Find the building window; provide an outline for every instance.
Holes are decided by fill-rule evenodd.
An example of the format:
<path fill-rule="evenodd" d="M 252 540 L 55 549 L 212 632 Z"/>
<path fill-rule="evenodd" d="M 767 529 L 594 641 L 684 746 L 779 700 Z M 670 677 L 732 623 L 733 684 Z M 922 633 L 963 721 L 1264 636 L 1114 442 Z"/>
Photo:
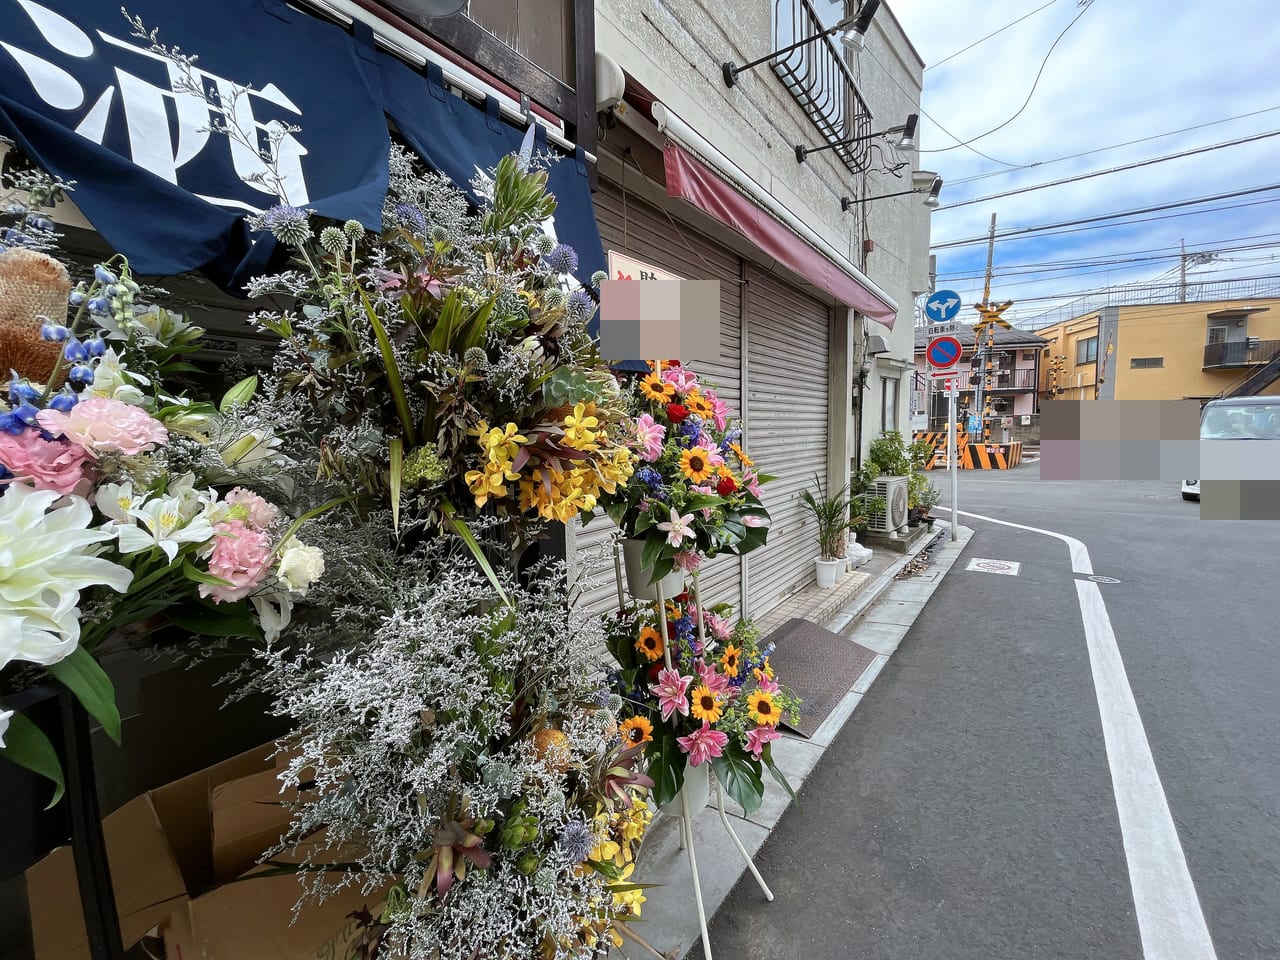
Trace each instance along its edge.
<path fill-rule="evenodd" d="M 1089 338 L 1077 341 L 1077 351 L 1076 364 L 1082 364 L 1096 362 L 1097 354 L 1098 337 L 1096 335 Z"/>
<path fill-rule="evenodd" d="M 881 432 L 898 430 L 898 401 L 899 379 L 890 377 L 881 377 Z"/>
<path fill-rule="evenodd" d="M 1208 327 L 1207 345 L 1215 344 L 1225 342 L 1226 338 L 1227 328 L 1225 325 L 1215 325 Z"/>
<path fill-rule="evenodd" d="M 1022 360 L 1025 362 L 1031 362 L 1035 361 L 1038 355 L 1038 351 L 1022 351 Z"/>
<path fill-rule="evenodd" d="M 1163 357 L 1134 357 L 1130 361 L 1131 368 L 1163 368 Z"/>

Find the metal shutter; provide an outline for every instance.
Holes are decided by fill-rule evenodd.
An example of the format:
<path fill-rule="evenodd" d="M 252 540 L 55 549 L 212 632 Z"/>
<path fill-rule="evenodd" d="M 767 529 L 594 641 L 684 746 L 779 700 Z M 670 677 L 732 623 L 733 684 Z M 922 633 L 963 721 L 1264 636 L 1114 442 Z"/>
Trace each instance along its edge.
<path fill-rule="evenodd" d="M 624 200 L 620 187 L 603 181 L 592 199 L 604 245 L 687 279 L 712 279 L 720 281 L 721 354 L 719 363 L 698 362 L 694 368 L 700 376 L 716 385 L 719 394 L 735 412 L 741 411 L 740 370 L 740 314 L 741 302 L 740 259 L 734 254 L 683 223 L 676 227 L 666 214 L 629 192 Z M 612 558 L 606 544 L 617 528 L 605 517 L 597 517 L 584 529 L 575 521 L 573 536 L 584 574 L 598 582 L 595 587 L 584 591 L 580 603 L 592 610 L 605 610 L 617 605 Z M 721 557 L 703 566 L 700 587 L 704 603 L 728 602 L 739 608 L 741 599 L 741 560 L 736 557 Z"/>
<path fill-rule="evenodd" d="M 746 557 L 750 615 L 759 616 L 796 590 L 813 581 L 815 574 L 813 559 L 819 553 L 814 524 L 806 515 L 797 493 L 813 486 L 813 475 L 826 478 L 828 445 L 828 371 L 829 307 L 775 277 L 751 270 L 747 291 L 748 452 L 760 470 L 778 478 L 762 487 L 762 500 L 771 513 L 771 528 L 767 544 Z"/>

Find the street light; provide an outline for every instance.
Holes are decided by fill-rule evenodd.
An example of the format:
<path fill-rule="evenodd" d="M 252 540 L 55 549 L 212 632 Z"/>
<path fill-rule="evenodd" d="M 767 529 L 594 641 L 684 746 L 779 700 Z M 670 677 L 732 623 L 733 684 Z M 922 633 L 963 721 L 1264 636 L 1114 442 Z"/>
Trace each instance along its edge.
<path fill-rule="evenodd" d="M 939 196 L 943 183 L 942 178 L 935 177 L 923 201 L 923 205 L 931 209 L 938 207 L 939 203 Z M 868 202 L 882 199 L 926 193 L 926 187 L 918 187 L 909 190 L 864 198 L 861 202 Z M 851 197 L 845 196 L 841 198 L 841 207 L 843 212 L 848 212 L 858 201 Z"/>
<path fill-rule="evenodd" d="M 760 64 L 843 30 L 841 41 L 848 49 L 855 51 L 862 50 L 865 34 L 880 4 L 880 0 L 866 0 L 859 12 L 843 18 L 834 25 L 821 32 L 778 49 L 762 57 L 741 66 L 729 61 L 722 64 L 722 74 L 726 86 L 731 88 L 736 85 L 738 74 L 754 68 Z"/>
<path fill-rule="evenodd" d="M 915 136 L 918 123 L 918 114 L 913 113 L 908 116 L 905 124 L 888 128 L 882 131 L 859 136 L 815 147 L 808 147 L 801 145 L 794 145 L 797 162 L 803 163 L 809 154 L 844 146 L 848 146 L 864 141 L 896 133 L 900 135 L 894 146 L 900 149 L 910 149 L 915 147 Z"/>

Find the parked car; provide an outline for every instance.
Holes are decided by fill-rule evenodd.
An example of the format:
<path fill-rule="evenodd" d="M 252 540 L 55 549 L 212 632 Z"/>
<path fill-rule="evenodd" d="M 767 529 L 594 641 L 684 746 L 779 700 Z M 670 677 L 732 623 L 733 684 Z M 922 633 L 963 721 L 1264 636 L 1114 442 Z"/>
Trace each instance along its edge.
<path fill-rule="evenodd" d="M 1201 410 L 1200 440 L 1280 440 L 1280 396 L 1228 397 L 1209 401 Z M 1200 499 L 1199 479 L 1187 479 L 1182 482 L 1181 492 L 1183 500 L 1196 501 Z"/>

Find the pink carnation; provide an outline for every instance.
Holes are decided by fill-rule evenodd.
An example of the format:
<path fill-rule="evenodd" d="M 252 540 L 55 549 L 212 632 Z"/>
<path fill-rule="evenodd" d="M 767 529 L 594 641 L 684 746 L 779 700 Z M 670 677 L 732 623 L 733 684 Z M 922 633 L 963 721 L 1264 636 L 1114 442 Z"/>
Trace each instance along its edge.
<path fill-rule="evenodd" d="M 700 728 L 687 736 L 676 738 L 680 748 L 689 755 L 690 765 L 696 767 L 709 760 L 721 756 L 729 738 L 725 733 L 711 729 L 705 720 Z"/>
<path fill-rule="evenodd" d="M 226 503 L 245 507 L 248 511 L 248 524 L 253 530 L 260 531 L 267 529 L 275 522 L 279 515 L 279 509 L 254 492 L 236 486 L 224 498 Z"/>
<path fill-rule="evenodd" d="M 140 408 L 108 397 L 95 397 L 78 402 L 68 414 L 49 409 L 41 410 L 37 415 L 38 423 L 51 434 L 62 436 L 84 448 L 92 455 L 107 452 L 116 452 L 126 455 L 133 455 L 147 451 L 166 442 L 168 435 L 164 426 Z"/>
<path fill-rule="evenodd" d="M 646 413 L 639 416 L 636 421 L 636 428 L 638 440 L 641 446 L 640 457 L 645 461 L 654 462 L 661 456 L 666 430 L 665 426 L 656 422 L 650 414 Z"/>
<path fill-rule="evenodd" d="M 758 726 L 746 733 L 746 747 L 756 759 L 760 759 L 764 748 L 767 743 L 780 738 L 781 734 L 773 727 L 767 726 Z"/>
<path fill-rule="evenodd" d="M 229 583 L 229 587 L 201 583 L 199 590 L 201 597 L 211 597 L 217 603 L 238 601 L 249 595 L 263 579 L 268 569 L 271 558 L 271 540 L 266 534 L 252 529 L 243 521 L 233 520 L 216 524 L 213 552 L 209 561 L 209 571 L 212 575 Z"/>
<path fill-rule="evenodd" d="M 81 447 L 59 440 L 45 440 L 36 430 L 24 430 L 16 436 L 0 430 L 0 465 L 9 471 L 14 480 L 32 485 L 37 489 L 66 494 L 72 493 L 84 478 L 84 463 L 89 455 Z"/>

